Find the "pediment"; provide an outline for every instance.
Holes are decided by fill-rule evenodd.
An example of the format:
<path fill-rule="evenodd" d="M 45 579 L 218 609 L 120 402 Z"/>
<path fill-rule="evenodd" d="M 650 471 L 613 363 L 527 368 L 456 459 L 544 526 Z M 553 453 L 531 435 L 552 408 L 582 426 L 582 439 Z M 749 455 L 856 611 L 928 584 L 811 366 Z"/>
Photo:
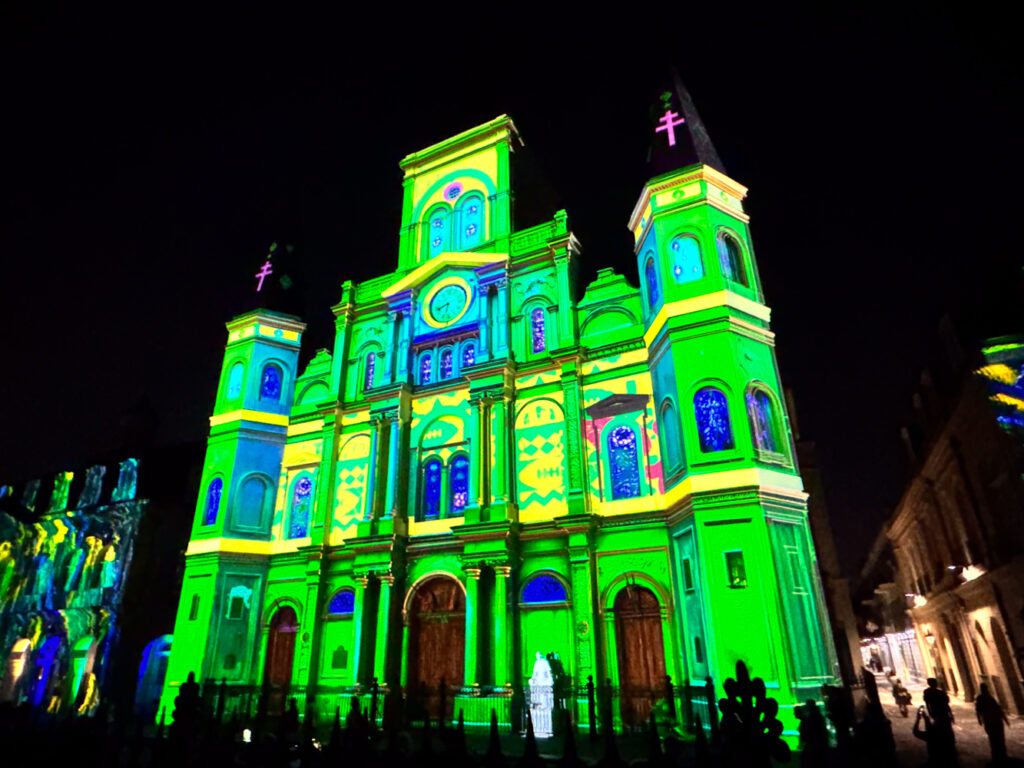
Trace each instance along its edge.
<path fill-rule="evenodd" d="M 384 290 L 381 294 L 382 298 L 389 298 L 410 289 L 428 283 L 437 273 L 450 268 L 478 268 L 495 264 L 508 262 L 508 254 L 504 253 L 444 252 L 413 270 Z"/>

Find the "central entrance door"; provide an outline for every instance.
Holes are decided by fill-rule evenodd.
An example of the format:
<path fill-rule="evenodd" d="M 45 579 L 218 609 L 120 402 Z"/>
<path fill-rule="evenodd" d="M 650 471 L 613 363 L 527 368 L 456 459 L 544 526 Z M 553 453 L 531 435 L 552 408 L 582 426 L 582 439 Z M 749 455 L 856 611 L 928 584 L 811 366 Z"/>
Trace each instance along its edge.
<path fill-rule="evenodd" d="M 662 627 L 661 608 L 653 591 L 642 587 L 628 586 L 619 592 L 614 601 L 615 627 L 619 675 L 621 716 L 625 725 L 637 727 L 643 725 L 647 720 L 654 701 L 664 696 L 666 671 Z"/>
<path fill-rule="evenodd" d="M 295 640 L 298 629 L 298 621 L 294 609 L 288 606 L 282 606 L 274 615 L 270 624 L 265 662 L 264 680 L 268 690 L 267 712 L 275 716 L 283 713 L 285 701 L 291 680 Z"/>
<path fill-rule="evenodd" d="M 449 687 L 462 687 L 464 678 L 465 628 L 465 597 L 462 587 L 453 578 L 438 576 L 421 583 L 412 596 L 409 607 L 410 632 L 409 636 L 408 689 L 411 695 L 426 695 L 425 705 L 433 716 L 440 714 L 438 691 L 442 678 Z M 453 697 L 448 695 L 446 709 L 450 712 L 453 705 Z M 427 690 L 419 691 L 422 683 Z"/>

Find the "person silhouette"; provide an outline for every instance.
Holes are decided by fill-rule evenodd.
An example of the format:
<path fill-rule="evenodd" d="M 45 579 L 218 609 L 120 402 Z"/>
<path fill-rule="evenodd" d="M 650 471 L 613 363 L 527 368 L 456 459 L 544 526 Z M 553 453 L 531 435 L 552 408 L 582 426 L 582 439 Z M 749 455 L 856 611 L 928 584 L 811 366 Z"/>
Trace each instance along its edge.
<path fill-rule="evenodd" d="M 989 739 L 992 761 L 995 766 L 1001 763 L 1007 759 L 1004 725 L 1009 726 L 1009 721 L 1003 709 L 996 699 L 991 695 L 987 684 L 983 683 L 980 686 L 980 693 L 976 699 L 975 706 L 978 721 L 984 728 Z"/>

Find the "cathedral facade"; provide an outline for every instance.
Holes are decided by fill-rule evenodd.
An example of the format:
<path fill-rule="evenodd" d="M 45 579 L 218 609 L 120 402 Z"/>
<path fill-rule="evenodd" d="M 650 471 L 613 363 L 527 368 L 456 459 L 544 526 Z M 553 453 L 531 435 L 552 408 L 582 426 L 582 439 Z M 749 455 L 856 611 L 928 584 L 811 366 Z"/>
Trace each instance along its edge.
<path fill-rule="evenodd" d="M 629 218 L 640 286 L 606 268 L 584 289 L 576 283 L 580 247 L 562 210 L 541 226 L 514 230 L 509 165 L 522 144 L 512 120 L 505 115 L 405 158 L 402 219 L 396 271 L 359 284 L 342 284 L 333 350 L 320 350 L 300 372 L 298 360 L 304 325 L 298 318 L 262 309 L 231 319 L 187 558 L 164 697 L 167 706 L 189 673 L 232 689 L 298 697 L 301 711 L 327 719 L 341 702 L 377 683 L 389 691 L 444 684 L 469 722 L 485 722 L 492 707 L 507 724 L 540 653 L 579 703 L 577 718 L 586 722 L 586 681 L 616 690 L 615 720 L 627 724 L 642 721 L 670 677 L 677 689 L 733 676 L 738 659 L 765 680 L 793 729 L 792 707 L 835 679 L 836 666 L 774 347 L 743 205 L 746 189 L 704 160 L 694 118 L 684 124 L 666 96 L 666 116 L 653 136 L 667 153 L 683 149 L 673 168 L 647 181 Z"/>

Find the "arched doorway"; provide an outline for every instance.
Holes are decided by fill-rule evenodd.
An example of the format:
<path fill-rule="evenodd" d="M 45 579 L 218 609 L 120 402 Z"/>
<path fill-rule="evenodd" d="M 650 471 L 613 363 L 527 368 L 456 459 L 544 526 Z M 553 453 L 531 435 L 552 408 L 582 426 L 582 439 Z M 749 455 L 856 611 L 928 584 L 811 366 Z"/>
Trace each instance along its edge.
<path fill-rule="evenodd" d="M 661 606 L 653 592 L 645 587 L 628 585 L 617 594 L 613 605 L 620 692 L 620 706 L 623 723 L 628 726 L 640 726 L 645 723 L 655 700 L 663 696 L 666 671 L 662 626 Z"/>
<path fill-rule="evenodd" d="M 31 644 L 29 639 L 23 638 L 15 642 L 8 656 L 4 671 L 2 683 L 0 687 L 0 702 L 7 701 L 17 701 L 21 679 L 27 664 Z"/>
<path fill-rule="evenodd" d="M 142 722 L 152 723 L 157 716 L 171 648 L 172 635 L 162 635 L 148 644 L 143 652 L 139 669 L 134 708 L 135 714 Z"/>
<path fill-rule="evenodd" d="M 60 637 L 49 637 L 42 645 L 35 658 L 35 667 L 36 671 L 35 684 L 31 696 L 31 702 L 34 707 L 45 706 L 49 704 L 49 694 L 58 672 L 55 668 L 58 664 L 58 654 L 60 649 L 61 641 Z"/>
<path fill-rule="evenodd" d="M 264 670 L 264 683 L 268 691 L 267 712 L 273 715 L 281 714 L 284 709 L 284 704 L 288 689 L 291 682 L 295 640 L 298 629 L 298 622 L 295 610 L 289 606 L 282 606 L 274 614 L 270 623 Z"/>
<path fill-rule="evenodd" d="M 409 653 L 407 682 L 410 690 L 416 691 L 421 683 L 426 684 L 431 692 L 436 692 L 442 678 L 448 686 L 462 686 L 464 678 L 465 636 L 465 596 L 461 586 L 454 578 L 438 576 L 421 583 L 416 589 L 409 602 L 408 612 L 409 628 Z M 436 715 L 438 704 L 436 696 L 431 695 L 426 703 L 432 714 Z M 451 709 L 453 702 L 449 695 L 447 709 Z"/>

